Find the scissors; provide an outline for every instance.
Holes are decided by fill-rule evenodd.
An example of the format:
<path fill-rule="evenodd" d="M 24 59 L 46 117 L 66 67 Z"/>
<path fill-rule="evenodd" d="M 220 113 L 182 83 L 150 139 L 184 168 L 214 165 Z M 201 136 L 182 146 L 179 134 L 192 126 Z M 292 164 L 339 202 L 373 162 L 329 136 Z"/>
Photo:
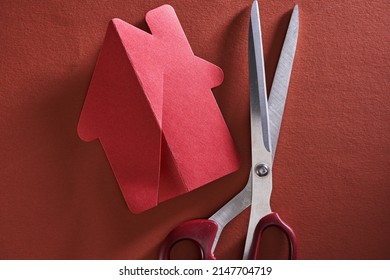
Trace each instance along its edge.
<path fill-rule="evenodd" d="M 170 259 L 170 253 L 173 246 L 181 240 L 192 240 L 200 247 L 202 259 L 215 260 L 214 252 L 221 234 L 225 226 L 239 214 L 251 205 L 249 224 L 246 237 L 243 259 L 256 259 L 260 246 L 261 237 L 265 229 L 271 226 L 279 227 L 287 235 L 289 243 L 289 259 L 297 259 L 296 238 L 293 230 L 279 216 L 276 212 L 272 212 L 270 205 L 270 200 L 272 189 L 272 166 L 280 129 L 295 53 L 298 36 L 299 21 L 298 6 L 294 7 L 271 89 L 269 100 L 267 98 L 263 50 L 262 44 L 258 1 L 254 0 L 251 9 L 248 44 L 249 75 L 250 85 L 251 148 L 252 164 L 247 184 L 239 193 L 209 218 L 191 220 L 179 225 L 169 233 L 162 245 L 160 253 L 160 259 Z"/>

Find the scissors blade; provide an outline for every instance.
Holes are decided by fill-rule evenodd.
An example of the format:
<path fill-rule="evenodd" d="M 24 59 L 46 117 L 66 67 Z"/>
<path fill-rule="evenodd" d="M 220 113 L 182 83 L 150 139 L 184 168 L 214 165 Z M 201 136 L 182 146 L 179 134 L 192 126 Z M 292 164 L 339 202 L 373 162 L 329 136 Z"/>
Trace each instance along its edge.
<path fill-rule="evenodd" d="M 270 133 L 272 151 L 273 159 L 275 154 L 284 110 L 290 80 L 296 49 L 298 37 L 299 21 L 298 5 L 295 5 L 290 21 L 289 25 L 275 74 L 268 101 Z"/>
<path fill-rule="evenodd" d="M 268 105 L 266 87 L 265 71 L 263 53 L 262 38 L 260 24 L 260 19 L 257 0 L 255 0 L 252 5 L 250 23 L 248 43 L 249 81 L 250 79 L 250 106 L 251 130 L 252 166 L 262 160 L 261 155 L 271 151 L 269 130 L 268 109 Z"/>
<path fill-rule="evenodd" d="M 252 5 L 250 21 L 249 38 L 248 43 L 250 90 L 251 135 L 252 161 L 252 165 L 250 183 L 252 187 L 251 211 L 246 240 L 243 258 L 248 260 L 255 235 L 255 230 L 258 223 L 263 217 L 271 212 L 270 203 L 270 199 L 272 188 L 272 149 L 270 141 L 268 107 L 265 77 L 264 59 L 261 34 L 260 18 L 257 0 L 255 0 Z"/>

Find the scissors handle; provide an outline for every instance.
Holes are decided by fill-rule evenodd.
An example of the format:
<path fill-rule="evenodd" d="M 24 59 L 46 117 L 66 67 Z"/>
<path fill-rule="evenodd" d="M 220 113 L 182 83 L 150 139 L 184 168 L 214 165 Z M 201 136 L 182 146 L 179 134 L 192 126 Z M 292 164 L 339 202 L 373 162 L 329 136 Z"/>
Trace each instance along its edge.
<path fill-rule="evenodd" d="M 160 260 L 166 260 L 170 259 L 170 254 L 173 247 L 177 242 L 184 240 L 190 240 L 195 242 L 199 247 L 201 251 L 202 255 L 202 259 L 207 260 L 214 260 L 216 259 L 213 253 L 212 248 L 218 229 L 218 225 L 214 221 L 205 219 L 199 219 L 195 220 L 191 220 L 179 225 L 168 234 L 166 238 L 163 242 L 160 252 Z"/>
<path fill-rule="evenodd" d="M 279 228 L 285 232 L 287 236 L 289 244 L 289 260 L 297 260 L 297 245 L 296 236 L 294 232 L 291 227 L 286 224 L 279 216 L 276 212 L 271 212 L 271 213 L 263 217 L 259 222 L 256 228 L 255 232 L 255 236 L 252 248 L 249 255 L 250 259 L 255 260 L 258 253 L 260 247 L 261 239 L 262 235 L 266 228 L 271 226 L 275 226 Z"/>

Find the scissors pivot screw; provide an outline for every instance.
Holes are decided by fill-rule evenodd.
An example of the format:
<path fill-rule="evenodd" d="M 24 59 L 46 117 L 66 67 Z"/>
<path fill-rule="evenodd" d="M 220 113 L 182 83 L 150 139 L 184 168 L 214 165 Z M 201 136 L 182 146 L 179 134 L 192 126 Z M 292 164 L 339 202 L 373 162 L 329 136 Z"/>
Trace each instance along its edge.
<path fill-rule="evenodd" d="M 256 165 L 255 170 L 256 174 L 260 177 L 263 177 L 268 175 L 269 171 L 269 167 L 265 164 L 258 164 L 260 165 Z"/>

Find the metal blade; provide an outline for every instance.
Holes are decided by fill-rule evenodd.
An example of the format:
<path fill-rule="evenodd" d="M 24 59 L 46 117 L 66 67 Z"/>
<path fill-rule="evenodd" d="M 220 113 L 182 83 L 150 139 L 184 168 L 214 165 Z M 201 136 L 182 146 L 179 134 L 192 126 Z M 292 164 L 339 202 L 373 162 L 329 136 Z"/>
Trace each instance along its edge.
<path fill-rule="evenodd" d="M 251 129 L 252 166 L 250 182 L 252 188 L 251 211 L 243 258 L 248 259 L 254 238 L 255 228 L 262 217 L 271 212 L 270 203 L 270 197 L 272 189 L 272 156 L 269 129 L 268 106 L 265 79 L 265 74 L 261 32 L 259 11 L 257 1 L 255 0 L 252 5 L 249 38 L 248 42 L 250 89 Z"/>
<path fill-rule="evenodd" d="M 285 105 L 292 68 L 297 45 L 299 25 L 299 18 L 298 5 L 295 5 L 291 18 L 277 67 L 274 78 L 268 101 L 269 119 L 271 139 L 272 154 L 274 158 L 277 145 L 281 124 L 283 114 Z"/>
<path fill-rule="evenodd" d="M 268 106 L 266 86 L 265 72 L 263 52 L 258 4 L 256 0 L 252 4 L 248 43 L 248 51 L 250 90 L 250 105 L 251 129 L 252 166 L 262 160 L 258 158 L 262 153 L 271 152 L 269 131 L 268 110 Z"/>

